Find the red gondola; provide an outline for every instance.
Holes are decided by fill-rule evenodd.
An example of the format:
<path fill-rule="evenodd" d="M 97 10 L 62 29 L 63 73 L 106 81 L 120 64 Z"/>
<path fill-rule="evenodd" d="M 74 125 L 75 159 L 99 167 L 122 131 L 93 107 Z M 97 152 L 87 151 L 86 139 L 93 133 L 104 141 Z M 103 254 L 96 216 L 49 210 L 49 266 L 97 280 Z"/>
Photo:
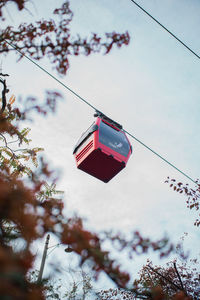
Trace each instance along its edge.
<path fill-rule="evenodd" d="M 128 160 L 132 152 L 132 148 L 130 143 L 126 135 L 122 130 L 122 126 L 112 120 L 101 113 L 99 112 L 95 113 L 96 120 L 81 137 L 74 148 L 73 154 L 74 154 L 76 160 L 77 168 L 101 180 L 106 183 L 108 182 L 118 173 L 125 167 Z"/>

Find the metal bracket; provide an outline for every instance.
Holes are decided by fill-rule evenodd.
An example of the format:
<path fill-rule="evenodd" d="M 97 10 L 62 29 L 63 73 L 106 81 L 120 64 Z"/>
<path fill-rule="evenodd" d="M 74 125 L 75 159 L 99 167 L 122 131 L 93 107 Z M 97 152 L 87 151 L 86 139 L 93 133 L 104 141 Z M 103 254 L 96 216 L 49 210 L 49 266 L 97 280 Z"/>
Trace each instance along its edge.
<path fill-rule="evenodd" d="M 96 109 L 94 116 L 95 117 L 99 117 L 103 120 L 107 122 L 111 125 L 112 125 L 120 130 L 124 129 L 123 128 L 122 125 L 121 125 L 118 123 L 114 121 L 105 115 L 101 112 L 97 110 Z"/>

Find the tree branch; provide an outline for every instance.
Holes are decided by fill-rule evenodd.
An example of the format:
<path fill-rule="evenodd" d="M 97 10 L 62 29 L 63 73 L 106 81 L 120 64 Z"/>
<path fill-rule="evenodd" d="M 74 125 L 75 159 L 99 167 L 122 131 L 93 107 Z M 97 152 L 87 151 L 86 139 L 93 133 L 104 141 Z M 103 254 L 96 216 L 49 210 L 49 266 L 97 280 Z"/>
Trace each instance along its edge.
<path fill-rule="evenodd" d="M 2 107 L 0 113 L 2 114 L 5 109 L 6 105 L 6 93 L 10 92 L 9 91 L 9 89 L 7 89 L 6 80 L 4 80 L 0 78 L 0 82 L 3 84 L 2 97 Z M 7 74 L 4 75 L 4 74 L 1 75 L 6 76 Z"/>
<path fill-rule="evenodd" d="M 168 282 L 174 287 L 179 290 L 183 290 L 185 289 L 181 289 L 183 288 L 179 286 L 169 279 L 157 271 L 149 265 L 146 267 L 148 267 L 155 273 L 161 277 Z"/>
<path fill-rule="evenodd" d="M 180 283 L 182 289 L 185 293 L 187 296 L 187 291 L 185 289 L 183 285 L 183 282 L 182 281 L 179 273 L 176 266 L 176 263 L 175 262 L 173 263 L 174 267 L 175 270 Z"/>
<path fill-rule="evenodd" d="M 4 147 L 11 151 L 12 152 L 12 156 L 11 159 L 16 158 L 16 156 L 14 152 L 15 152 L 15 151 L 11 149 L 8 145 L 8 143 L 5 136 L 1 133 L 0 132 L 0 136 L 3 138 L 5 145 Z"/>

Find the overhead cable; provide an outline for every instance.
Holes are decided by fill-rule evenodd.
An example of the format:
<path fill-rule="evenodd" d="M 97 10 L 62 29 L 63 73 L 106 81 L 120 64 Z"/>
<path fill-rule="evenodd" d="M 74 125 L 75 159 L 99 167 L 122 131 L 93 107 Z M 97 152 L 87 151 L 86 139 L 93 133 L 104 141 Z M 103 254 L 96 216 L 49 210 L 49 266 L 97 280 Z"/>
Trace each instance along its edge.
<path fill-rule="evenodd" d="M 25 54 L 21 51 L 19 50 L 17 46 L 5 39 L 4 40 L 5 42 L 13 48 L 24 57 L 34 64 L 44 72 L 47 74 L 56 81 L 69 91 L 77 97 L 82 101 L 84 102 L 89 106 L 95 110 L 95 107 L 83 98 L 69 87 L 66 85 L 56 77 L 49 72 L 37 63 L 32 59 Z"/>
<path fill-rule="evenodd" d="M 156 152 L 148 146 L 146 145 L 140 140 L 127 131 L 125 130 L 123 131 L 126 133 L 134 139 L 143 146 L 157 156 L 172 167 L 180 173 L 186 177 L 191 181 L 196 184 L 197 184 L 197 181 L 194 180 L 189 176 L 174 165 L 171 163 L 166 159 L 162 156 Z"/>
<path fill-rule="evenodd" d="M 66 85 L 61 81 L 45 69 L 42 67 L 32 59 L 20 51 L 17 46 L 13 45 L 13 43 L 9 42 L 6 40 L 5 40 L 8 45 L 9 45 L 17 51 L 23 56 L 35 65 L 41 70 L 44 72 L 59 83 L 65 88 L 78 98 L 93 109 L 94 109 L 96 113 L 97 111 L 103 114 L 103 113 L 86 100 L 73 90 Z M 189 176 L 174 165 L 171 163 L 166 159 L 152 149 L 134 136 L 134 135 L 125 130 L 122 130 L 135 140 L 161 159 L 176 170 L 180 173 L 186 177 L 191 181 L 196 184 L 197 184 L 197 181 L 194 180 Z"/>
<path fill-rule="evenodd" d="M 200 56 L 196 53 L 182 41 L 174 34 L 168 29 L 163 25 L 155 18 L 142 7 L 135 1 L 133 0 L 129 0 L 131 1 L 138 7 L 146 14 L 152 19 L 166 31 L 180 43 L 186 48 L 199 59 L 200 59 Z"/>

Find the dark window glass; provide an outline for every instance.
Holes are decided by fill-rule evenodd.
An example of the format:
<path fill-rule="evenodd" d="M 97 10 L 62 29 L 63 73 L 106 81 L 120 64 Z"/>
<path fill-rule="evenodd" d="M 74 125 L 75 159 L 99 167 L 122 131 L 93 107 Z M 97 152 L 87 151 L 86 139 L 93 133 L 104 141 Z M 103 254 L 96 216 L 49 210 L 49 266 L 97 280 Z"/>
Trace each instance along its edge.
<path fill-rule="evenodd" d="M 128 141 L 124 133 L 116 130 L 102 121 L 100 122 L 99 133 L 99 142 L 103 144 L 117 152 L 124 156 L 127 156 L 129 152 L 130 148 L 129 142 Z"/>

